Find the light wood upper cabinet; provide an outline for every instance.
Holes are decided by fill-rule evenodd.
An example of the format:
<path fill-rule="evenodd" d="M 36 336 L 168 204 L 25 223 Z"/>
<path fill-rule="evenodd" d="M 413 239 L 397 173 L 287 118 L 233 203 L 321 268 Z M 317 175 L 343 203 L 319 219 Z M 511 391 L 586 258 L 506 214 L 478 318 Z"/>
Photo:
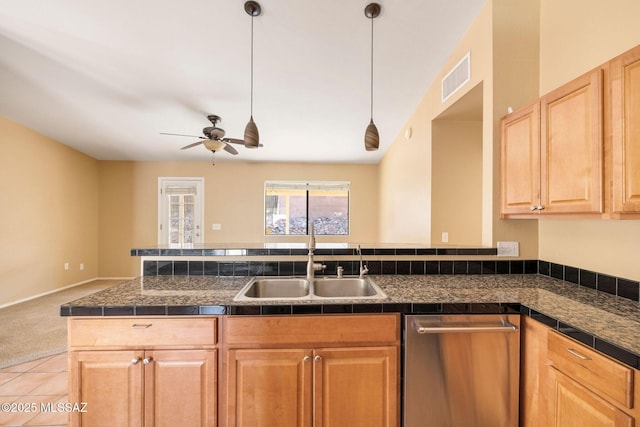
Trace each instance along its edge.
<path fill-rule="evenodd" d="M 535 207 L 540 204 L 540 103 L 536 102 L 513 113 L 503 118 L 501 122 L 501 215 L 520 214 L 528 214 L 535 211 Z"/>
<path fill-rule="evenodd" d="M 613 168 L 612 180 L 613 200 L 613 214 L 635 214 L 635 218 L 640 218 L 640 45 L 611 61 L 610 66 L 611 114 L 611 137 Z"/>
<path fill-rule="evenodd" d="M 542 97 L 540 109 L 541 118 L 540 125 L 541 146 L 540 155 L 541 181 L 541 201 L 539 209 L 542 213 L 603 213 L 603 123 L 602 70 L 599 68 L 580 77 Z"/>
<path fill-rule="evenodd" d="M 554 215 L 565 216 L 569 214 L 586 215 L 603 213 L 603 123 L 602 70 L 598 68 L 547 94 L 538 101 L 503 118 L 501 122 L 501 217 L 519 216 L 536 217 L 540 215 Z"/>

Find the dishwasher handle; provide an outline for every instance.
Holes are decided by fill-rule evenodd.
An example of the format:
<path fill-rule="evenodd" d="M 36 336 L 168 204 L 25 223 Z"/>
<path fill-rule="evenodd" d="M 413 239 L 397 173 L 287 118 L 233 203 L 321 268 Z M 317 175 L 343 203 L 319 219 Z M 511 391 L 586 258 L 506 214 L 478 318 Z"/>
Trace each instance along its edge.
<path fill-rule="evenodd" d="M 493 332 L 513 332 L 518 330 L 517 326 L 503 319 L 500 323 L 495 324 L 483 323 L 470 323 L 456 324 L 446 323 L 434 324 L 433 322 L 423 323 L 417 320 L 414 320 L 414 325 L 418 334 L 455 333 Z"/>

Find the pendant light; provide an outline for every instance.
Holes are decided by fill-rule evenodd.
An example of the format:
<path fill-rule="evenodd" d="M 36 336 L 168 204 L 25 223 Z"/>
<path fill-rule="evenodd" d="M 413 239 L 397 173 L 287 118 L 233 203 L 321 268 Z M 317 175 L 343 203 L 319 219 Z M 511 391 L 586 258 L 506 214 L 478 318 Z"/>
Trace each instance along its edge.
<path fill-rule="evenodd" d="M 365 16 L 371 20 L 371 72 L 370 103 L 371 108 L 370 115 L 370 122 L 366 129 L 365 136 L 365 147 L 366 151 L 376 151 L 379 147 L 379 136 L 377 128 L 373 120 L 373 42 L 373 19 L 379 16 L 381 9 L 380 5 L 376 3 L 371 3 L 364 8 Z"/>
<path fill-rule="evenodd" d="M 251 86 L 250 115 L 250 119 L 245 128 L 244 139 L 245 147 L 250 148 L 257 148 L 260 146 L 259 141 L 259 135 L 257 127 L 253 119 L 252 113 L 253 111 L 253 37 L 253 25 L 254 17 L 261 15 L 261 7 L 259 3 L 255 1 L 246 1 L 244 5 L 244 9 L 247 14 L 251 16 Z"/>

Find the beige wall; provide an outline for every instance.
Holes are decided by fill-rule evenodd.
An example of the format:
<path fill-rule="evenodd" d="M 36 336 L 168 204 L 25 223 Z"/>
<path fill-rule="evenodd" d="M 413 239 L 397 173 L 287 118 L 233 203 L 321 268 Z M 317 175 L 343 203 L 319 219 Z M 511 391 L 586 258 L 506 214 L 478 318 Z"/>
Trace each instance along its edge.
<path fill-rule="evenodd" d="M 382 242 L 416 243 L 429 244 L 435 239 L 431 231 L 433 205 L 432 198 L 432 122 L 435 118 L 461 98 L 471 89 L 487 79 L 491 73 L 490 55 L 482 53 L 491 51 L 491 1 L 489 1 L 457 47 L 450 55 L 441 72 L 431 84 L 426 93 L 403 129 L 394 140 L 380 164 L 380 212 L 379 235 Z M 467 52 L 471 52 L 471 80 L 462 89 L 443 104 L 441 100 L 440 83 L 443 76 L 462 59 Z M 485 102 L 490 105 L 492 96 L 485 85 Z M 408 141 L 404 136 L 405 129 L 412 128 L 412 137 Z M 490 127 L 483 126 L 483 133 L 491 133 Z"/>
<path fill-rule="evenodd" d="M 442 232 L 448 233 L 448 243 L 454 245 L 467 245 L 482 246 L 482 121 L 433 120 L 432 125 L 432 204 L 431 227 L 432 241 L 436 245 L 442 242 Z"/>
<path fill-rule="evenodd" d="M 474 218 L 472 227 L 481 227 L 469 233 L 469 238 L 453 239 L 451 244 L 478 244 L 478 232 L 483 246 L 494 246 L 498 240 L 520 241 L 520 258 L 537 258 L 537 222 L 505 220 L 499 219 L 499 118 L 506 114 L 508 105 L 517 108 L 536 98 L 538 93 L 538 28 L 539 1 L 489 0 L 445 64 L 405 126 L 413 128 L 413 138 L 408 141 L 404 139 L 404 129 L 396 138 L 380 164 L 380 238 L 386 242 L 400 242 L 439 243 L 441 230 L 431 230 L 446 215 L 454 216 L 459 223 L 468 213 L 464 209 L 441 211 L 435 201 L 439 194 L 455 194 L 458 185 L 456 181 L 441 182 L 434 188 L 433 128 L 432 123 L 441 113 L 458 103 L 472 90 L 482 84 L 482 130 L 480 219 Z M 442 78 L 467 52 L 471 52 L 471 81 L 445 103 L 440 102 L 440 83 Z M 475 169 L 469 169 L 467 174 L 460 170 L 459 180 L 466 181 L 477 180 Z M 408 208 L 400 207 L 400 202 L 405 202 Z M 403 221 L 393 221 L 400 216 Z"/>
<path fill-rule="evenodd" d="M 633 47 L 640 44 L 640 27 L 637 20 L 640 15 L 640 3 L 636 0 L 617 0 L 613 3 L 596 0 L 541 0 L 540 75 L 540 94 L 544 94 Z M 613 220 L 602 221 L 592 220 L 541 220 L 539 226 L 539 259 L 587 269 L 640 281 L 640 270 L 637 265 L 640 252 L 640 220 L 621 221 Z"/>
<path fill-rule="evenodd" d="M 98 161 L 52 140 L 5 118 L 0 117 L 0 145 L 2 152 L 0 159 L 0 222 L 2 229 L 0 236 L 0 306 L 48 292 L 96 277 L 98 270 Z M 64 270 L 64 263 L 69 263 L 69 270 Z M 82 262 L 86 270 L 79 270 Z"/>
<path fill-rule="evenodd" d="M 378 204 L 378 170 L 377 165 L 265 163 L 219 163 L 213 166 L 208 162 L 125 162 L 105 161 L 100 163 L 100 200 L 101 212 L 100 233 L 100 276 L 130 276 L 139 274 L 139 259 L 130 257 L 129 250 L 133 247 L 157 245 L 157 197 L 158 177 L 203 177 L 205 181 L 205 243 L 220 243 L 307 242 L 303 236 L 264 236 L 264 199 L 263 188 L 265 180 L 342 180 L 351 182 L 350 205 L 350 236 L 317 236 L 317 242 L 378 242 L 377 228 L 378 216 L 375 208 Z M 222 224 L 222 231 L 211 231 L 212 223 Z"/>

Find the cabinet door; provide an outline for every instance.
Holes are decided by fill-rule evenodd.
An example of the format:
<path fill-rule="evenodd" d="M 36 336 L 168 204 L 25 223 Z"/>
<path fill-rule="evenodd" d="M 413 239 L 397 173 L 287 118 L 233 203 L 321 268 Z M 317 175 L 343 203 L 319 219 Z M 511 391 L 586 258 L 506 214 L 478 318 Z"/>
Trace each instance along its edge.
<path fill-rule="evenodd" d="M 533 208 L 537 207 L 540 203 L 540 137 L 539 133 L 540 121 L 540 103 L 536 102 L 503 118 L 501 122 L 501 169 L 500 173 L 501 185 L 501 215 L 518 214 L 530 214 Z"/>
<path fill-rule="evenodd" d="M 312 374 L 311 349 L 242 349 L 227 351 L 227 357 L 226 400 L 227 398 L 226 423 L 221 424 L 230 427 L 266 426 L 281 427 L 300 427 L 311 426 L 312 418 L 312 399 L 311 388 Z"/>
<path fill-rule="evenodd" d="M 70 385 L 69 402 L 87 402 L 86 413 L 73 412 L 70 417 L 70 426 L 110 427 L 114 426 L 139 427 L 143 425 L 143 375 L 142 352 L 130 351 L 79 351 L 70 353 L 69 379 Z"/>
<path fill-rule="evenodd" d="M 633 427 L 634 422 L 631 417 L 619 409 L 605 401 L 554 368 L 549 367 L 550 394 L 549 399 L 549 425 L 558 427 L 569 426 L 590 426 Z"/>
<path fill-rule="evenodd" d="M 167 350 L 163 351 L 147 351 L 144 356 L 145 384 L 144 392 L 145 408 L 145 427 L 172 427 L 176 426 L 193 427 L 199 426 L 204 427 L 215 426 L 217 409 L 216 388 L 216 350 Z"/>
<path fill-rule="evenodd" d="M 314 427 L 389 427 L 398 425 L 398 396 L 399 392 L 398 357 L 396 347 L 365 347 L 363 348 L 349 348 L 319 349 L 314 352 Z"/>
<path fill-rule="evenodd" d="M 603 180 L 603 137 L 602 128 L 603 112 L 602 89 L 602 69 L 596 69 L 553 91 L 541 99 L 541 149 L 540 153 L 541 175 L 541 203 L 544 213 L 599 213 L 603 211 L 603 198 L 602 194 Z"/>
<path fill-rule="evenodd" d="M 549 327 L 527 316 L 522 316 L 521 323 L 521 347 L 520 416 L 520 427 L 542 427 L 547 426 L 547 408 L 548 386 L 547 379 L 548 375 L 547 360 L 547 336 Z"/>
<path fill-rule="evenodd" d="M 610 73 L 611 84 L 612 122 L 613 196 L 613 213 L 640 213 L 640 46 L 611 61 Z"/>

